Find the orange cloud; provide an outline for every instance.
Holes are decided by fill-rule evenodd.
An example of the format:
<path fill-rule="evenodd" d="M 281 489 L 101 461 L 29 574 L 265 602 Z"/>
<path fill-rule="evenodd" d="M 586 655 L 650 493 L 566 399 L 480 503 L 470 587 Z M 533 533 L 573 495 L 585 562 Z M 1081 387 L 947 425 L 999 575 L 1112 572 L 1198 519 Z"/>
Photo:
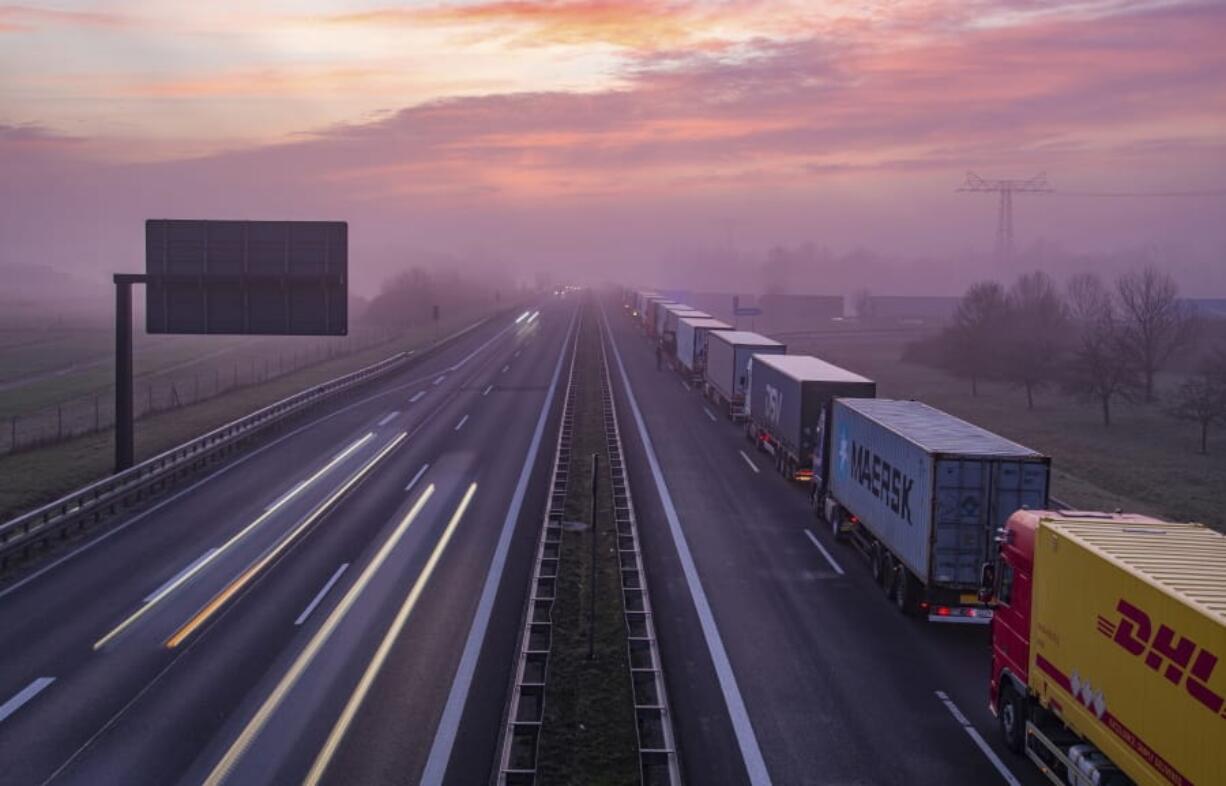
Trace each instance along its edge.
<path fill-rule="evenodd" d="M 72 11 L 3 4 L 0 8 L 0 32 L 15 32 L 50 26 L 123 27 L 129 25 L 131 20 L 123 15 L 105 12 L 85 11 Z"/>

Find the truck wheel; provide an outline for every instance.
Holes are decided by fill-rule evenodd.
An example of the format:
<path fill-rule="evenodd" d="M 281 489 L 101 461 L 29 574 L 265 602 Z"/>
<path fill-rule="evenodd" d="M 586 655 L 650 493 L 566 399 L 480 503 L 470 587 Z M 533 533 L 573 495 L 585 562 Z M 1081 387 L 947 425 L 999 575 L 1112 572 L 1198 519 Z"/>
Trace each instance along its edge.
<path fill-rule="evenodd" d="M 831 533 L 833 538 L 837 543 L 846 540 L 846 533 L 844 533 L 842 525 L 843 517 L 841 510 L 836 509 L 832 514 L 830 518 Z"/>
<path fill-rule="evenodd" d="M 869 551 L 870 568 L 872 577 L 879 585 L 882 581 L 882 550 L 879 543 L 874 542 Z"/>
<path fill-rule="evenodd" d="M 895 603 L 900 612 L 906 615 L 912 614 L 915 607 L 914 599 L 916 594 L 915 582 L 909 570 L 901 562 L 896 565 L 894 581 L 894 597 Z"/>
<path fill-rule="evenodd" d="M 1007 748 L 1016 753 L 1022 753 L 1024 748 L 1025 726 L 1025 705 L 1023 700 L 1012 687 L 1006 684 L 1000 688 L 1000 703 L 998 718 L 1003 739 Z"/>
<path fill-rule="evenodd" d="M 889 599 L 893 598 L 895 572 L 895 563 L 891 554 L 886 550 L 882 548 L 881 563 L 879 570 L 880 576 L 879 580 L 886 597 Z"/>

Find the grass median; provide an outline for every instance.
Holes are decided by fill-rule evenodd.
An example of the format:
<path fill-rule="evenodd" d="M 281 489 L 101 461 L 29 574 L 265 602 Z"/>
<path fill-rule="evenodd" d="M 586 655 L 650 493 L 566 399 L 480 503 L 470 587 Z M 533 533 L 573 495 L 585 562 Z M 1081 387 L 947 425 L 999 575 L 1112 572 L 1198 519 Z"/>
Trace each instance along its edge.
<path fill-rule="evenodd" d="M 616 786 L 639 783 L 637 740 L 621 588 L 621 580 L 600 386 L 601 351 L 598 323 L 590 307 L 585 307 L 576 359 L 575 427 L 565 510 L 566 520 L 588 523 L 586 529 L 563 529 L 557 595 L 553 608 L 553 632 L 543 720 L 538 753 L 538 782 L 544 786 Z M 592 538 L 596 538 L 594 656 L 589 658 L 588 620 L 592 604 Z M 599 457 L 598 495 L 593 509 L 591 490 L 593 453 Z"/>

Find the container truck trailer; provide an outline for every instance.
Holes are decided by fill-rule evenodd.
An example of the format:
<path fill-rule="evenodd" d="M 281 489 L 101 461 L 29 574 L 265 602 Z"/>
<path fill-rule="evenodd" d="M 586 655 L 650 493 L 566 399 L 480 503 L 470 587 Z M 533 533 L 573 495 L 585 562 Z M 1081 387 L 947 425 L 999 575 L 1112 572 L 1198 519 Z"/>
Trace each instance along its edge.
<path fill-rule="evenodd" d="M 1013 512 L 1021 508 L 1044 509 L 1048 504 L 1050 458 L 921 402 L 865 398 L 835 398 L 817 441 L 824 451 L 815 480 L 814 503 L 837 539 L 849 538 L 867 556 L 872 574 L 884 591 L 904 613 L 921 612 L 931 621 L 988 623 L 992 613 L 979 599 L 982 565 L 995 557 L 995 534 Z"/>
<path fill-rule="evenodd" d="M 677 327 L 680 318 L 711 318 L 708 313 L 686 306 L 670 306 L 665 309 L 659 337 L 660 342 L 668 356 L 675 357 L 677 346 Z"/>
<path fill-rule="evenodd" d="M 661 321 L 660 317 L 663 306 L 671 305 L 675 302 L 663 296 L 654 295 L 646 298 L 643 315 L 643 324 L 649 336 L 655 337 L 658 332 L 658 327 Z"/>
<path fill-rule="evenodd" d="M 706 366 L 707 335 L 710 331 L 733 330 L 732 326 L 720 320 L 708 318 L 685 318 L 678 318 L 677 329 L 676 351 L 681 373 L 693 380 L 701 380 Z"/>
<path fill-rule="evenodd" d="M 748 363 L 748 387 L 746 397 L 746 434 L 759 448 L 773 456 L 777 470 L 788 479 L 811 481 L 813 472 L 813 460 L 821 415 L 835 397 L 872 398 L 877 394 L 875 382 L 812 356 L 755 354 Z"/>
<path fill-rule="evenodd" d="M 728 331 L 715 331 L 707 333 L 707 353 L 704 383 L 704 393 L 719 406 L 725 409 L 729 417 L 735 421 L 744 417 L 744 401 L 748 380 L 748 363 L 753 354 L 785 354 L 787 345 L 753 332 L 732 330 Z"/>
<path fill-rule="evenodd" d="M 1053 783 L 1062 786 L 1202 786 L 1226 783 L 1226 664 L 1218 662 L 1226 658 L 1226 536 L 1199 525 L 1170 523 L 1144 517 L 1080 512 L 1015 511 L 1001 532 L 998 560 L 983 567 L 983 597 L 994 605 L 990 703 L 1007 746 L 1036 763 Z"/>

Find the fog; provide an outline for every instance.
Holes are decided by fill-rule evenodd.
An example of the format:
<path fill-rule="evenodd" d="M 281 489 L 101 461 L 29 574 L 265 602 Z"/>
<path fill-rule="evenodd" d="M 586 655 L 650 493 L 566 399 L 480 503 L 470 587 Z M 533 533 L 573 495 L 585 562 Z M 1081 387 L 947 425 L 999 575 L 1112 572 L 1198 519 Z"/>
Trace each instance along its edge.
<path fill-rule="evenodd" d="M 1214 33 L 1226 29 L 1226 7 L 1195 3 L 1149 4 L 1118 1 L 1086 7 L 1044 3 L 1011 17 L 1008 4 L 907 5 L 861 19 L 815 15 L 793 30 L 797 6 L 776 20 L 760 8 L 720 22 L 700 3 L 678 3 L 649 18 L 629 2 L 616 29 L 585 22 L 581 4 L 541 6 L 537 18 L 508 20 L 479 3 L 495 19 L 511 87 L 449 89 L 441 76 L 476 40 L 437 33 L 452 58 L 414 74 L 440 81 L 425 95 L 372 90 L 370 108 L 347 110 L 345 90 L 303 71 L 292 81 L 315 102 L 282 107 L 276 84 L 257 73 L 231 83 L 173 89 L 156 80 L 162 65 L 152 54 L 124 71 L 145 88 L 110 95 L 106 80 L 40 73 L 45 64 L 13 47 L 0 73 L 0 256 L 7 300 L 53 298 L 109 305 L 109 273 L 141 270 L 145 218 L 330 219 L 350 223 L 352 288 L 372 297 L 386 279 L 415 265 L 527 283 L 547 279 L 754 292 L 958 294 L 972 281 L 1042 269 L 1062 279 L 1081 271 L 1109 275 L 1150 262 L 1172 273 L 1184 290 L 1208 297 L 1226 295 L 1226 105 L 1226 56 Z M 1029 177 L 1046 170 L 1054 193 L 1014 195 L 1015 253 L 1006 265 L 994 255 L 997 195 L 956 192 L 969 169 L 989 178 Z M 149 20 L 24 17 L 10 8 L 0 38 L 30 47 L 30 35 L 87 42 L 90 35 L 122 36 Z M 600 53 L 600 66 L 575 87 L 534 67 L 538 90 L 522 64 L 557 49 L 561 63 Z M 73 80 L 90 117 L 67 114 L 62 100 L 36 100 Z M 432 17 L 403 34 L 426 35 L 432 25 L 461 24 Z M 673 28 L 682 22 L 706 31 L 683 36 Z M 754 37 L 727 32 L 730 23 L 745 24 Z M 507 26 L 541 39 L 508 38 Z M 184 131 L 186 110 L 200 121 Z"/>

